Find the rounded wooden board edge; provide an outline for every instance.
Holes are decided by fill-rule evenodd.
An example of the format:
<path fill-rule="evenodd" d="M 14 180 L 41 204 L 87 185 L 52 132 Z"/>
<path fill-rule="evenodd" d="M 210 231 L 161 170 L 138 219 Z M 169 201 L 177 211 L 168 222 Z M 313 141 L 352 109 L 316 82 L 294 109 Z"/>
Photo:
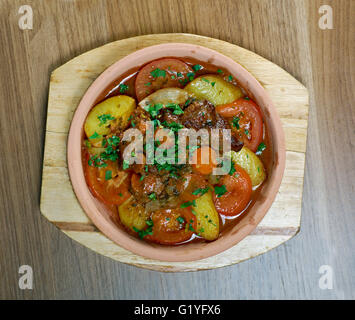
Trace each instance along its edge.
<path fill-rule="evenodd" d="M 65 234 L 82 245 L 102 255 L 122 263 L 154 271 L 167 272 L 189 272 L 215 269 L 228 266 L 239 263 L 258 256 L 278 246 L 294 237 L 300 231 L 298 227 L 294 234 L 281 236 L 250 235 L 243 239 L 239 244 L 228 250 L 220 254 L 208 258 L 195 261 L 185 262 L 169 262 L 149 259 L 134 255 L 130 252 L 118 246 L 106 237 L 100 232 L 74 231 L 66 231 L 62 230 Z M 250 254 L 250 245 L 252 245 L 255 251 Z M 114 247 L 115 253 L 109 250 Z M 268 242 L 267 246 L 263 243 Z M 234 261 L 231 257 L 235 257 Z"/>
<path fill-rule="evenodd" d="M 281 78 L 286 77 L 289 83 L 299 88 L 303 87 L 302 95 L 306 95 L 306 100 L 307 114 L 305 114 L 305 125 L 307 130 L 308 106 L 308 91 L 300 82 L 280 67 L 268 60 L 258 55 L 253 52 L 222 40 L 214 39 L 202 36 L 181 33 L 179 34 L 162 34 L 139 36 L 109 43 L 97 48 L 84 53 L 68 61 L 64 64 L 54 70 L 51 74 L 51 83 L 57 81 L 56 77 L 62 71 L 66 72 L 74 66 L 80 64 L 80 60 L 87 57 L 88 58 L 99 50 L 106 50 L 114 47 L 127 45 L 134 48 L 131 52 L 151 45 L 168 42 L 186 42 L 198 44 L 211 48 L 235 59 L 235 52 L 238 51 L 239 56 L 244 56 L 245 60 L 252 56 L 254 63 L 272 68 L 276 71 Z M 278 236 L 278 240 L 256 253 L 252 253 L 247 256 L 237 256 L 234 252 L 227 262 L 225 256 L 233 249 L 246 241 L 250 241 L 250 237 L 258 238 L 265 237 L 262 235 L 251 235 L 245 238 L 241 243 L 227 251 L 216 256 L 197 261 L 180 263 L 173 263 L 161 261 L 155 261 L 136 256 L 129 252 L 120 252 L 119 254 L 105 251 L 103 247 L 96 248 L 94 249 L 91 242 L 83 238 L 84 234 L 89 235 L 96 234 L 109 241 L 111 241 L 99 232 L 79 231 L 75 231 L 61 230 L 71 238 L 85 246 L 103 255 L 124 263 L 152 270 L 171 272 L 194 271 L 211 269 L 231 265 L 252 258 L 272 249 L 290 239 L 298 233 L 300 229 L 301 212 L 299 216 L 297 225 L 292 234 L 282 236 Z M 273 84 L 274 79 L 267 79 L 267 81 L 260 80 L 254 69 L 252 70 L 243 63 L 242 59 L 236 60 L 252 73 L 268 91 L 268 86 Z M 46 214 L 46 210 L 42 205 L 42 193 L 41 195 L 41 212 L 47 219 L 55 224 L 58 221 L 54 221 Z M 101 66 L 101 72 L 115 61 L 115 60 Z M 292 152 L 300 152 L 304 154 L 305 150 L 300 151 L 288 150 Z M 123 250 L 124 250 L 112 242 L 111 245 Z M 97 74 L 92 77 L 91 82 L 96 78 Z M 51 100 L 49 98 L 48 105 L 50 109 Z M 227 53 L 225 47 L 228 47 Z M 47 131 L 49 131 L 47 122 Z M 276 240 L 275 236 L 269 236 L 274 238 Z"/>

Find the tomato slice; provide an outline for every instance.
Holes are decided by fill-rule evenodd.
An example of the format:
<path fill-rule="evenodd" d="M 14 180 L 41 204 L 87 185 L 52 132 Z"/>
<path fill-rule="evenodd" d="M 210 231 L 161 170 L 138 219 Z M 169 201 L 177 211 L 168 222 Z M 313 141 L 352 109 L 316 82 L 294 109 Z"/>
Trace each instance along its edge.
<path fill-rule="evenodd" d="M 156 91 L 162 88 L 171 87 L 184 87 L 189 78 L 187 74 L 193 72 L 192 68 L 182 61 L 178 59 L 170 58 L 165 58 L 153 61 L 144 66 L 139 72 L 136 78 L 135 87 L 136 95 L 139 101 L 143 99 L 147 96 Z"/>
<path fill-rule="evenodd" d="M 263 137 L 263 125 L 262 114 L 260 108 L 256 103 L 249 99 L 241 98 L 229 104 L 221 105 L 217 106 L 216 110 L 221 116 L 230 120 L 232 125 L 232 131 L 235 136 L 243 141 L 245 146 L 254 152 L 256 152 L 259 145 L 262 141 Z"/>
<path fill-rule="evenodd" d="M 88 153 L 86 157 L 85 174 L 85 178 L 90 190 L 94 196 L 103 202 L 108 205 L 119 205 L 126 201 L 131 195 L 128 190 L 130 181 L 129 173 L 117 170 L 117 164 L 111 161 L 107 161 L 107 167 L 101 168 L 94 167 L 88 164 L 89 156 Z M 106 173 L 107 171 L 111 171 L 112 178 L 108 180 L 105 179 Z"/>
<path fill-rule="evenodd" d="M 226 192 L 222 195 L 221 194 L 217 195 L 214 191 L 214 201 L 217 212 L 222 215 L 229 216 L 234 216 L 238 214 L 244 210 L 248 204 L 251 198 L 252 190 L 252 185 L 251 180 L 247 172 L 235 163 L 235 171 L 232 176 L 228 174 L 223 176 L 218 183 L 218 187 L 225 188 Z"/>
<path fill-rule="evenodd" d="M 152 231 L 152 235 L 148 235 L 144 238 L 157 243 L 170 245 L 177 244 L 189 240 L 193 234 L 196 229 L 197 225 L 196 217 L 192 214 L 191 209 L 187 208 L 179 208 L 175 209 L 166 209 L 155 211 L 152 215 L 153 226 Z"/>

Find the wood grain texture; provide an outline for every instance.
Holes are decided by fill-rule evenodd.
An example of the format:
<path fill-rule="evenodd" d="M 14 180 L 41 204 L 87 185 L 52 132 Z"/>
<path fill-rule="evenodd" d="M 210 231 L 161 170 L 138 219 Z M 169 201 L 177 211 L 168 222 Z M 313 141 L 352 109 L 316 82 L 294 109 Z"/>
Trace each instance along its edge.
<path fill-rule="evenodd" d="M 0 9 L 0 92 L 2 98 L 0 108 L 0 244 L 0 298 L 35 298 L 158 299 L 281 299 L 327 299 L 355 298 L 355 281 L 353 274 L 355 263 L 353 246 L 354 240 L 355 177 L 354 158 L 355 153 L 354 66 L 354 1 L 342 0 L 219 0 L 218 5 L 212 0 L 175 0 L 47 1 L 25 0 L 33 8 L 34 18 L 33 30 L 21 31 L 18 26 L 18 8 L 25 3 L 18 0 L 1 0 Z M 113 261 L 89 250 L 71 240 L 40 215 L 39 204 L 45 125 L 48 91 L 48 79 L 52 71 L 75 56 L 109 42 L 139 35 L 168 32 L 186 32 L 221 39 L 251 50 L 282 67 L 305 85 L 310 93 L 310 104 L 301 232 L 293 239 L 266 254 L 233 266 L 209 271 L 177 274 L 161 273 L 140 269 Z M 34 272 L 34 290 L 26 291 L 18 289 L 18 267 L 23 264 L 32 265 Z M 319 7 L 323 4 L 329 4 L 333 7 L 334 30 L 318 29 Z M 317 284 L 320 276 L 318 272 L 320 265 L 331 265 L 334 273 L 334 290 L 321 290 Z"/>
<path fill-rule="evenodd" d="M 169 272 L 184 271 L 192 271 L 217 268 L 240 262 L 266 252 L 288 240 L 298 233 L 300 226 L 302 197 L 309 102 L 307 89 L 284 70 L 267 60 L 247 50 L 220 40 L 188 34 L 173 34 L 147 35 L 112 42 L 76 57 L 55 70 L 51 74 L 49 92 L 41 196 L 41 213 L 73 239 L 99 253 L 118 261 L 150 269 Z M 104 237 L 94 226 L 81 208 L 73 192 L 69 179 L 66 160 L 66 148 L 68 132 L 72 117 L 82 96 L 97 76 L 113 63 L 138 49 L 166 42 L 181 42 L 198 44 L 218 51 L 240 63 L 260 81 L 268 92 L 281 118 L 285 132 L 286 146 L 286 166 L 283 180 L 275 200 L 269 211 L 253 233 L 233 248 L 213 257 L 197 261 L 180 263 L 156 261 L 138 256 L 125 250 Z"/>

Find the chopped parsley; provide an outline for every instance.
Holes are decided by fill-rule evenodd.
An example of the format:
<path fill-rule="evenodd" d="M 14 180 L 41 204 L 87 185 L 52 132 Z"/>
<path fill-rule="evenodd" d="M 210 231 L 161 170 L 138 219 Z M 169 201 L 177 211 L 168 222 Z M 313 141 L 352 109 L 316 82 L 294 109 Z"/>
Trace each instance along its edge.
<path fill-rule="evenodd" d="M 229 175 L 233 176 L 233 175 L 236 171 L 233 161 L 231 159 L 231 168 L 229 172 Z"/>
<path fill-rule="evenodd" d="M 189 201 L 182 203 L 180 207 L 182 208 L 186 208 L 190 206 L 192 206 L 196 207 L 196 201 L 194 200 L 190 201 Z"/>
<path fill-rule="evenodd" d="M 104 152 L 101 153 L 100 156 L 102 159 L 107 160 L 116 161 L 118 158 L 118 154 L 116 149 L 114 148 L 118 146 L 120 140 L 119 137 L 115 136 L 113 136 L 111 137 L 106 139 L 105 137 L 102 141 L 102 147 L 106 147 Z"/>
<path fill-rule="evenodd" d="M 105 180 L 109 180 L 112 179 L 112 171 L 111 170 L 107 170 L 105 173 Z"/>
<path fill-rule="evenodd" d="M 233 78 L 233 76 L 231 75 L 228 76 L 228 81 L 231 82 L 232 82 Z"/>
<path fill-rule="evenodd" d="M 239 124 L 240 118 L 238 117 L 233 117 L 232 123 L 234 127 L 237 127 L 235 128 L 240 129 L 240 125 Z"/>
<path fill-rule="evenodd" d="M 220 69 L 218 69 L 217 72 L 218 73 L 220 74 L 224 72 Z"/>
<path fill-rule="evenodd" d="M 128 89 L 129 88 L 128 85 L 124 84 L 120 84 L 119 87 L 120 94 L 121 93 L 125 93 Z"/>
<path fill-rule="evenodd" d="M 227 192 L 226 186 L 224 185 L 220 185 L 222 186 L 216 186 L 214 187 L 215 193 L 218 196 L 216 197 L 221 197 L 223 195 Z"/>
<path fill-rule="evenodd" d="M 92 146 L 89 140 L 85 140 L 84 143 L 87 148 L 90 148 Z"/>
<path fill-rule="evenodd" d="M 109 114 L 104 114 L 102 115 L 101 115 L 97 117 L 100 121 L 99 127 L 100 126 L 101 126 L 105 124 L 106 124 L 107 121 L 111 120 L 115 120 L 115 117 L 114 117 Z"/>
<path fill-rule="evenodd" d="M 164 70 L 162 70 L 158 68 L 157 68 L 152 71 L 150 73 L 153 78 L 164 77 L 166 76 L 166 71 Z"/>
<path fill-rule="evenodd" d="M 192 81 L 194 79 L 195 75 L 195 73 L 193 72 L 188 72 L 190 73 L 186 73 L 188 74 L 186 75 L 189 80 Z"/>
<path fill-rule="evenodd" d="M 107 142 L 109 146 L 112 146 L 117 147 L 120 141 L 120 138 L 118 136 L 114 135 L 113 136 L 106 139 Z"/>
<path fill-rule="evenodd" d="M 243 98 L 246 100 L 250 100 L 250 98 L 246 96 L 246 97 Z"/>
<path fill-rule="evenodd" d="M 168 128 L 173 131 L 177 131 L 176 132 L 183 128 L 184 128 L 184 126 L 176 122 L 173 122 L 169 123 L 165 121 L 161 124 L 164 126 Z"/>
<path fill-rule="evenodd" d="M 192 194 L 195 195 L 199 195 L 201 196 L 208 192 L 209 188 L 208 186 L 205 188 L 199 188 L 193 191 Z"/>
<path fill-rule="evenodd" d="M 146 229 L 142 230 L 140 230 L 134 226 L 133 225 L 133 230 L 138 233 L 139 236 L 142 240 L 145 236 L 150 235 L 154 234 L 153 233 L 153 225 L 154 225 L 152 220 L 147 220 L 146 223 L 148 227 Z"/>
<path fill-rule="evenodd" d="M 158 116 L 160 110 L 163 108 L 163 104 L 159 103 L 157 104 L 153 104 L 155 105 L 150 104 L 144 107 L 144 108 L 153 118 L 157 117 L 157 114 Z"/>
<path fill-rule="evenodd" d="M 149 199 L 154 200 L 158 199 L 157 198 L 155 193 L 154 192 L 150 194 L 149 194 L 148 198 L 149 196 Z"/>
<path fill-rule="evenodd" d="M 95 155 L 91 157 L 90 158 L 88 161 L 89 166 L 97 167 L 100 168 L 107 167 L 107 165 L 104 161 L 103 163 L 103 159 L 98 156 L 99 155 Z"/>
<path fill-rule="evenodd" d="M 125 170 L 129 168 L 129 162 L 126 160 L 124 160 L 123 163 L 123 169 Z"/>
<path fill-rule="evenodd" d="M 266 148 L 266 144 L 263 142 L 261 142 L 258 147 L 256 153 L 256 155 L 260 155 Z"/>
<path fill-rule="evenodd" d="M 185 219 L 183 217 L 179 216 L 179 217 L 175 219 L 181 224 L 185 223 Z"/>
<path fill-rule="evenodd" d="M 151 82 L 146 83 L 143 85 L 147 86 L 150 86 L 151 84 Z"/>
<path fill-rule="evenodd" d="M 93 135 L 88 138 L 91 139 L 96 139 L 102 137 L 101 135 L 100 135 L 95 131 Z"/>
<path fill-rule="evenodd" d="M 207 82 L 205 83 L 209 83 L 211 82 L 207 79 L 203 77 L 202 76 L 202 81 Z"/>
<path fill-rule="evenodd" d="M 198 64 L 194 65 L 192 67 L 194 71 L 197 71 L 201 70 L 202 66 Z"/>
<path fill-rule="evenodd" d="M 165 107 L 173 110 L 173 114 L 175 115 L 179 115 L 184 113 L 184 112 L 180 107 L 178 104 L 172 103 L 168 103 Z"/>

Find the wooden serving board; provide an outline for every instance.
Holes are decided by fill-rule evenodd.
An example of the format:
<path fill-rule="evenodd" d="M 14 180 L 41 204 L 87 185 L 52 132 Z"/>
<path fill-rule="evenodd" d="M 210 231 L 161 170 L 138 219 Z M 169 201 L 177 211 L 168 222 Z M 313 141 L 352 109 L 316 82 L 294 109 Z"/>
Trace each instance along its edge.
<path fill-rule="evenodd" d="M 41 196 L 41 212 L 50 221 L 70 237 L 85 246 L 99 253 L 118 261 L 136 266 L 154 270 L 175 272 L 180 271 L 189 271 L 218 268 L 240 262 L 266 252 L 290 239 L 300 231 L 301 210 L 307 131 L 308 111 L 309 103 L 307 89 L 299 82 L 280 67 L 252 52 L 232 44 L 220 40 L 189 34 L 157 34 L 136 37 L 113 42 L 80 55 L 53 71 L 50 81 Z M 277 109 L 284 127 L 286 142 L 286 167 L 282 183 L 274 203 L 262 221 L 252 233 L 231 249 L 212 257 L 192 262 L 167 262 L 148 259 L 134 254 L 120 247 L 104 236 L 93 224 L 81 208 L 72 189 L 68 174 L 66 158 L 66 147 L 68 131 L 73 114 L 86 90 L 91 84 L 107 67 L 128 54 L 144 47 L 168 42 L 181 42 L 197 44 L 216 50 L 238 62 L 253 74 L 269 93 Z"/>

